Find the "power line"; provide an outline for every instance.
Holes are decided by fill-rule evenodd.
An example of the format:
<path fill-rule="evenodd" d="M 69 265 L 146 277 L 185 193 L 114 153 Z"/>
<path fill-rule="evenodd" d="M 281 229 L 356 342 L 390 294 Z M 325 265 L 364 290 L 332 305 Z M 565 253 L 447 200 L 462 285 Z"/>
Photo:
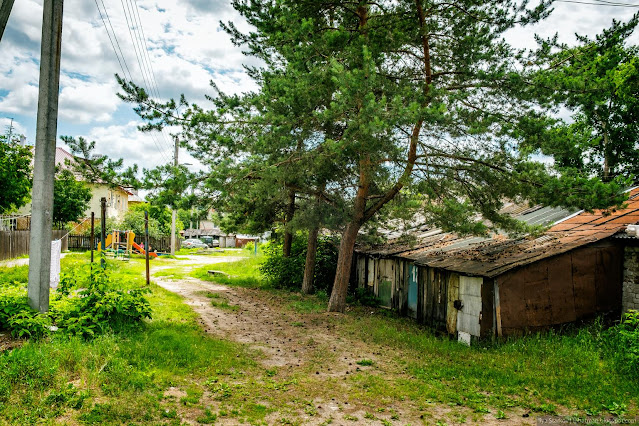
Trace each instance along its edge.
<path fill-rule="evenodd" d="M 555 0 L 558 2 L 569 3 L 589 5 L 602 6 L 614 7 L 635 8 L 639 8 L 639 5 L 637 4 L 621 3 L 605 2 L 602 0 L 599 2 L 592 2 L 573 0 Z"/>
<path fill-rule="evenodd" d="M 97 0 L 95 0 L 95 3 L 108 35 L 114 52 L 118 61 L 124 77 L 130 81 L 133 80 L 132 74 L 127 63 L 116 33 L 105 5 L 104 4 L 103 0 L 99 0 L 104 10 L 104 16 L 98 4 Z M 151 137 L 164 161 L 169 162 L 169 158 L 165 155 L 166 148 L 162 148 L 155 135 L 151 132 Z M 107 22 L 108 20 L 109 26 L 107 27 Z M 106 15 L 106 22 L 104 18 Z M 110 26 L 111 31 L 108 30 Z M 121 56 L 122 60 L 119 60 Z M 127 21 L 128 23 L 128 16 Z"/>
<path fill-rule="evenodd" d="M 137 0 L 130 0 L 126 0 L 127 6 L 130 16 L 130 20 L 132 24 L 129 29 L 131 35 L 134 31 L 137 37 L 138 47 L 136 54 L 141 71 L 147 71 L 145 76 L 143 72 L 143 76 L 151 94 L 155 91 L 155 95 L 159 101 L 160 96 L 159 89 L 152 66 L 152 62 L 148 53 L 148 46 L 146 42 L 146 38 L 139 13 L 139 9 L 137 5 Z M 168 138 L 164 129 L 161 130 L 161 138 L 168 147 L 172 146 Z M 134 43 L 134 49 L 136 46 L 135 41 Z M 131 36 L 133 42 L 133 36 Z M 139 56 L 137 53 L 139 50 Z"/>
<path fill-rule="evenodd" d="M 106 8 L 104 4 L 103 0 L 99 0 L 104 10 L 104 15 L 103 15 L 97 0 L 95 0 L 95 3 L 108 36 L 124 77 L 129 80 L 132 80 L 132 74 L 129 68 L 119 42 Z M 152 139 L 158 151 L 165 161 L 169 161 L 164 152 L 166 149 L 162 149 L 156 139 L 152 135 Z M 107 20 L 109 24 L 107 27 Z M 110 26 L 111 31 L 108 30 Z"/>

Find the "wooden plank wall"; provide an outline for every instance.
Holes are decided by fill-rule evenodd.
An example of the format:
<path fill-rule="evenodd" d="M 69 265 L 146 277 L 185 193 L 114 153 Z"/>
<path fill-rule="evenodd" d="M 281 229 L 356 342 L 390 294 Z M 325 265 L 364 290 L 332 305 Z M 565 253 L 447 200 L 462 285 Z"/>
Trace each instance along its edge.
<path fill-rule="evenodd" d="M 623 248 L 611 242 L 602 242 L 585 247 L 508 272 L 496 278 L 499 290 L 498 296 L 502 335 L 519 335 L 527 331 L 575 321 L 593 316 L 599 313 L 613 312 L 621 309 L 622 276 L 623 272 Z"/>
<path fill-rule="evenodd" d="M 26 230 L 19 230 L 15 231 L 0 231 L 0 260 L 6 260 L 29 254 L 30 236 L 30 231 Z M 67 234 L 67 231 L 63 230 L 53 230 L 52 240 L 59 239 Z M 66 237 L 62 239 L 62 251 L 68 250 L 68 240 Z"/>

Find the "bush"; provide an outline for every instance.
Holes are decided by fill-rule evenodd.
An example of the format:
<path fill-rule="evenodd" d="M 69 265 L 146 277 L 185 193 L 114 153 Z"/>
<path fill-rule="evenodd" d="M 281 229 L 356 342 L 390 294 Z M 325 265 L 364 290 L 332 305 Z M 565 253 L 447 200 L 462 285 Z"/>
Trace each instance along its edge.
<path fill-rule="evenodd" d="M 278 288 L 301 289 L 307 252 L 307 237 L 295 236 L 291 250 L 291 256 L 287 258 L 282 255 L 282 244 L 270 244 L 263 246 L 266 260 L 260 269 L 271 285 Z M 314 279 L 314 291 L 331 292 L 336 269 L 339 243 L 338 239 L 333 237 L 319 237 L 316 255 L 316 263 Z"/>
<path fill-rule="evenodd" d="M 13 336 L 37 339 L 48 335 L 53 324 L 62 332 L 89 337 L 111 330 L 115 331 L 139 323 L 142 319 L 151 317 L 151 306 L 144 295 L 150 291 L 146 289 L 134 289 L 127 292 L 116 288 L 106 271 L 96 264 L 74 269 L 74 275 L 63 275 L 58 290 L 51 301 L 49 312 L 42 314 L 31 309 L 28 305 L 26 289 L 20 285 L 5 286 L 0 295 L 0 329 L 9 329 Z"/>
<path fill-rule="evenodd" d="M 381 300 L 371 291 L 366 288 L 357 287 L 352 296 L 347 297 L 347 302 L 352 304 L 355 303 L 362 306 L 377 307 L 381 305 Z"/>
<path fill-rule="evenodd" d="M 150 292 L 146 289 L 134 289 L 127 292 L 115 288 L 113 283 L 106 270 L 96 265 L 89 265 L 72 277 L 67 275 L 62 277 L 59 295 L 51 309 L 51 314 L 58 326 L 66 330 L 69 334 L 80 335 L 87 337 L 133 325 L 145 318 L 151 318 L 151 310 L 149 302 L 143 295 Z M 72 288 L 81 289 L 75 297 L 66 297 Z"/>
<path fill-rule="evenodd" d="M 639 380 L 639 311 L 630 311 L 625 314 L 621 323 L 607 330 L 603 335 L 603 339 L 604 345 L 620 371 L 635 380 Z"/>
<path fill-rule="evenodd" d="M 0 330 L 10 328 L 9 319 L 22 311 L 30 309 L 28 305 L 26 290 L 24 288 L 20 288 L 16 286 L 4 287 L 0 296 Z"/>

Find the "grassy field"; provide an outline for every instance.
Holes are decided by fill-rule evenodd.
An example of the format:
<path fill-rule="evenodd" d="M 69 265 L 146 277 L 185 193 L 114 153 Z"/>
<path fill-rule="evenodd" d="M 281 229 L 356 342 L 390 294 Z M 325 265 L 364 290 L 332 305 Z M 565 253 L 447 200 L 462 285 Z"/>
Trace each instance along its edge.
<path fill-rule="evenodd" d="M 212 377 L 232 374 L 245 375 L 256 370 L 255 355 L 240 345 L 215 339 L 205 335 L 196 323 L 196 315 L 179 297 L 154 285 L 149 298 L 153 308 L 153 319 L 138 329 L 122 334 L 103 335 L 91 340 L 74 337 L 56 336 L 47 341 L 26 343 L 20 348 L 0 354 L 0 424 L 23 424 L 45 422 L 58 418 L 90 424 L 115 423 L 149 423 L 161 421 L 178 424 L 176 411 L 197 400 L 196 395 L 202 392 L 192 383 L 204 383 Z M 108 265 L 109 271 L 126 287 L 132 288 L 144 285 L 142 261 L 121 262 L 111 260 Z M 26 267 L 0 269 L 0 290 L 3 283 L 9 281 L 26 283 L 28 271 Z M 83 255 L 69 255 L 63 261 L 63 273 L 84 262 L 88 259 Z M 191 390 L 192 394 L 177 398 L 163 395 L 171 386 Z M 238 408 L 238 415 L 255 411 L 249 404 Z"/>
<path fill-rule="evenodd" d="M 329 348 L 317 346 L 306 364 L 289 370 L 261 366 L 261 354 L 246 346 L 205 335 L 198 323 L 198 316 L 179 297 L 152 284 L 150 298 L 154 317 L 138 328 L 121 333 L 112 333 L 89 340 L 58 335 L 42 342 L 27 342 L 20 348 L 0 353 L 0 424 L 46 423 L 60 420 L 75 423 L 181 424 L 182 419 L 207 424 L 226 419 L 249 424 L 300 424 L 300 413 L 311 418 L 317 414 L 316 399 L 335 400 L 365 407 L 365 413 L 335 412 L 334 420 L 339 424 L 366 420 L 378 424 L 398 424 L 397 405 L 406 404 L 421 415 L 420 424 L 483 422 L 486 416 L 509 423 L 521 420 L 521 416 L 549 414 L 588 419 L 601 415 L 635 418 L 638 414 L 639 383 L 625 378 L 601 346 L 602 326 L 596 322 L 585 328 L 533 335 L 525 338 L 467 347 L 383 309 L 354 306 L 344 315 L 325 315 L 326 294 L 308 296 L 267 287 L 257 268 L 262 258 L 252 256 L 237 262 L 204 266 L 190 272 L 191 276 L 250 290 L 293 318 L 290 325 L 303 331 L 311 325 L 332 331 L 336 339 L 351 339 L 369 347 L 378 355 L 357 360 L 357 371 L 345 378 L 315 376 L 315 372 L 336 362 Z M 109 271 L 126 289 L 144 286 L 142 259 L 126 261 L 109 260 Z M 0 292 L 7 282 L 26 283 L 27 267 L 0 268 Z M 208 293 L 212 305 L 233 313 L 239 309 L 222 295 Z M 63 273 L 87 262 L 87 256 L 74 254 L 63 259 Z M 208 269 L 224 271 L 229 277 L 209 276 Z M 180 278 L 179 267 L 167 275 Z"/>

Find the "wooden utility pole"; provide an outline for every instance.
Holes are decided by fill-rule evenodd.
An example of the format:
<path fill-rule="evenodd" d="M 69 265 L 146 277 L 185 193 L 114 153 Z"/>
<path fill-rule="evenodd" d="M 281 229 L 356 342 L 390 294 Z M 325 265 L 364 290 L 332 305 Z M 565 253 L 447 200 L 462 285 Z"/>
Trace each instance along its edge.
<path fill-rule="evenodd" d="M 101 251 L 102 249 L 101 265 L 103 269 L 106 267 L 105 255 L 106 247 L 106 198 L 102 197 L 100 200 L 101 208 Z"/>
<path fill-rule="evenodd" d="M 0 0 L 0 40 L 1 40 L 9 18 L 14 2 L 14 0 Z"/>
<path fill-rule="evenodd" d="M 94 256 L 95 240 L 94 229 L 95 213 L 91 211 L 91 233 L 90 237 L 91 255 L 91 263 L 95 262 L 94 261 Z"/>
<path fill-rule="evenodd" d="M 44 0 L 39 85 L 39 94 L 32 194 L 32 211 L 30 237 L 28 298 L 30 307 L 44 313 L 49 309 L 49 297 L 52 227 L 53 197 L 53 184 L 55 176 L 55 159 L 57 132 L 58 103 L 60 72 L 63 0 Z"/>
<path fill-rule="evenodd" d="M 150 278 L 149 255 L 150 247 L 149 243 L 148 220 L 148 211 L 145 211 L 145 247 L 144 245 L 145 251 L 146 276 L 146 285 L 149 286 L 150 284 Z"/>
<path fill-rule="evenodd" d="M 171 235 L 171 255 L 175 256 L 176 246 L 176 227 L 177 211 L 173 205 L 172 210 Z M 177 173 L 178 161 L 178 157 L 179 149 L 178 140 L 177 136 L 173 138 L 175 143 L 174 148 L 174 166 Z"/>

